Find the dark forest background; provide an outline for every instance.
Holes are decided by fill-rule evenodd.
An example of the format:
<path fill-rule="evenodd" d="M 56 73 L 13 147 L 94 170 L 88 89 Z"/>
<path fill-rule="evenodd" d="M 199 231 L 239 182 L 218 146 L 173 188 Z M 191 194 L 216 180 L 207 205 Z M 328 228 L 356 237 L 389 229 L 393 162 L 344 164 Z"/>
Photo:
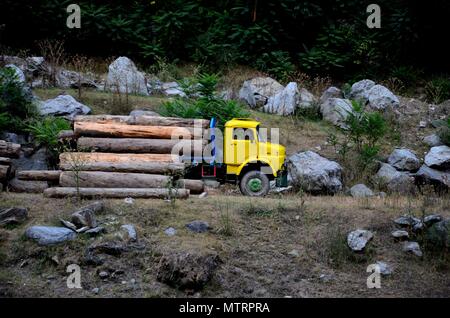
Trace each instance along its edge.
<path fill-rule="evenodd" d="M 289 73 L 296 69 L 312 74 L 329 75 L 336 78 L 355 79 L 366 77 L 375 78 L 419 69 L 426 74 L 441 74 L 448 73 L 450 66 L 447 46 L 450 20 L 450 0 L 417 1 L 405 0 L 376 0 L 381 9 L 381 29 L 369 29 L 366 25 L 367 5 L 375 1 L 345 0 L 304 1 L 290 0 L 271 1 L 253 0 L 157 0 L 113 1 L 99 0 L 92 1 L 56 0 L 1 0 L 0 42 L 3 48 L 37 50 L 37 43 L 44 39 L 64 39 L 66 51 L 100 57 L 125 55 L 143 64 L 152 64 L 157 57 L 162 57 L 172 62 L 195 62 L 214 69 L 239 64 L 248 65 L 269 73 Z M 66 24 L 67 15 L 66 7 L 71 3 L 77 3 L 81 8 L 81 29 L 67 29 Z"/>

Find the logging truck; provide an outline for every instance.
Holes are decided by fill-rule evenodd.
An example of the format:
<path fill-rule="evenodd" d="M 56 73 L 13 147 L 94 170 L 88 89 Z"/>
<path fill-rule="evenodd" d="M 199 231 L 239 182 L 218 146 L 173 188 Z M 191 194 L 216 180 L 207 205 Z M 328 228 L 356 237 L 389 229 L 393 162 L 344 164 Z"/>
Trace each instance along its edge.
<path fill-rule="evenodd" d="M 266 141 L 267 133 L 261 133 L 265 129 L 260 128 L 260 122 L 251 119 L 235 118 L 225 123 L 223 135 L 219 139 L 217 135 L 222 133 L 215 128 L 215 119 L 210 120 L 210 151 L 204 152 L 202 157 L 195 156 L 181 157 L 185 161 L 190 161 L 191 165 L 186 174 L 187 178 L 194 178 L 200 175 L 202 179 L 212 179 L 222 182 L 232 182 L 238 184 L 243 195 L 252 196 L 264 196 L 270 191 L 270 181 L 274 179 L 278 187 L 287 186 L 287 171 L 285 161 L 285 147 L 279 144 Z M 206 157 L 205 153 L 212 154 Z"/>

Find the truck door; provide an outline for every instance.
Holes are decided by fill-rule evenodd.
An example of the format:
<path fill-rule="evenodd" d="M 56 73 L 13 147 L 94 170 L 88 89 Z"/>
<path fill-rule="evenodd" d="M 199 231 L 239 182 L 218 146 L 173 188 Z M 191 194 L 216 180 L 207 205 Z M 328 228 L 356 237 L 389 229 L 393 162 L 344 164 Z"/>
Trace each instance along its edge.
<path fill-rule="evenodd" d="M 246 161 L 251 158 L 257 159 L 257 155 L 258 149 L 257 145 L 256 132 L 253 128 L 233 128 L 232 137 L 230 141 L 230 146 L 234 151 L 233 162 L 229 164 L 240 165 Z"/>

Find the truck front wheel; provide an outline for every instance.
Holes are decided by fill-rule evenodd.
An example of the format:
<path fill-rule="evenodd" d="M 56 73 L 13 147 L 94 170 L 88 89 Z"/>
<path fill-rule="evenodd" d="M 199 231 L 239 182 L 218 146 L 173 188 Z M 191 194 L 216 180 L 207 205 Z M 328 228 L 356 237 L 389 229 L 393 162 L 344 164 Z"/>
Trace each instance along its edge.
<path fill-rule="evenodd" d="M 270 182 L 268 176 L 256 170 L 246 172 L 240 181 L 240 189 L 243 194 L 249 196 L 262 196 L 266 195 L 269 191 L 270 187 Z"/>

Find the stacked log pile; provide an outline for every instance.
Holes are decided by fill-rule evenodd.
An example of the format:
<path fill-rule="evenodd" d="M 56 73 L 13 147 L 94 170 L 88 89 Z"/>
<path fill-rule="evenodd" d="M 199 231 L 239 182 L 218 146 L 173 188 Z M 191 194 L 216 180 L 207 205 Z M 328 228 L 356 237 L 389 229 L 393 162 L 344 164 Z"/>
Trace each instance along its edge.
<path fill-rule="evenodd" d="M 11 158 L 18 158 L 20 154 L 21 146 L 22 145 L 9 142 L 0 139 L 0 191 L 2 189 L 8 179 L 11 172 L 12 161 Z"/>
<path fill-rule="evenodd" d="M 204 189 L 203 182 L 199 180 L 188 180 L 177 177 L 183 174 L 184 166 L 180 159 L 180 151 L 184 149 L 201 152 L 207 140 L 203 138 L 204 129 L 208 128 L 209 120 L 200 120 L 150 116 L 128 116 L 95 115 L 91 116 L 76 116 L 73 125 L 73 132 L 65 131 L 59 138 L 64 139 L 76 140 L 78 152 L 67 152 L 60 154 L 59 171 L 20 171 L 18 178 L 24 180 L 55 181 L 59 183 L 59 187 L 50 188 L 44 191 L 44 196 L 57 198 L 71 196 L 121 198 L 125 197 L 148 198 L 161 198 L 172 197 L 187 198 L 190 193 L 202 193 Z M 174 147 L 179 150 L 172 154 Z"/>

